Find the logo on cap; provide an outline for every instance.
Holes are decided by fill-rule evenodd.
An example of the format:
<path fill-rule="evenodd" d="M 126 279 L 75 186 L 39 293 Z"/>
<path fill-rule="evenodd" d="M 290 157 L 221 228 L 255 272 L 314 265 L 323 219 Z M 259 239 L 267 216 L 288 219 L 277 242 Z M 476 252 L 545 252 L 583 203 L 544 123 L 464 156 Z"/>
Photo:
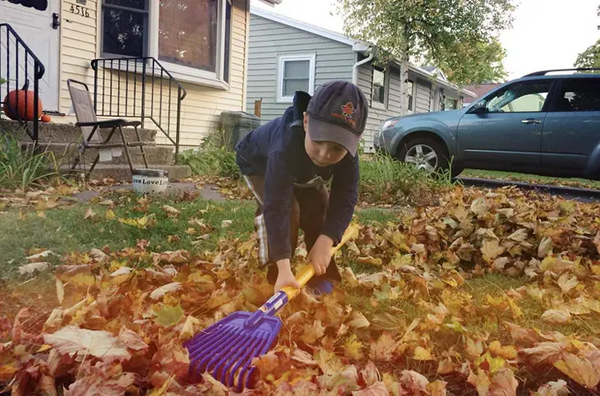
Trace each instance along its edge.
<path fill-rule="evenodd" d="M 348 118 L 353 118 L 353 116 L 357 111 L 354 107 L 353 103 L 351 102 L 349 102 L 341 106 L 343 115 Z"/>

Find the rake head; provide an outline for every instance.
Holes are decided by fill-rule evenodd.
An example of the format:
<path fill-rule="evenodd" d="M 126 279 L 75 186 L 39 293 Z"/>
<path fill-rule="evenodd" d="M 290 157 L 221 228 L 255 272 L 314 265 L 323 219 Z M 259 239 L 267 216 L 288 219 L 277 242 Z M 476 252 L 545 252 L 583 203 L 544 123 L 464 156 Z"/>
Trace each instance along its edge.
<path fill-rule="evenodd" d="M 190 366 L 189 373 L 190 381 L 197 382 L 202 373 L 208 372 L 216 379 L 229 388 L 236 386 L 239 391 L 252 386 L 251 380 L 256 368 L 252 367 L 252 360 L 266 353 L 274 343 L 282 325 L 281 319 L 258 312 L 253 313 L 247 312 L 236 312 L 207 328 L 185 343 L 190 355 Z M 254 319 L 249 321 L 250 316 Z M 260 318 L 256 320 L 258 314 Z"/>

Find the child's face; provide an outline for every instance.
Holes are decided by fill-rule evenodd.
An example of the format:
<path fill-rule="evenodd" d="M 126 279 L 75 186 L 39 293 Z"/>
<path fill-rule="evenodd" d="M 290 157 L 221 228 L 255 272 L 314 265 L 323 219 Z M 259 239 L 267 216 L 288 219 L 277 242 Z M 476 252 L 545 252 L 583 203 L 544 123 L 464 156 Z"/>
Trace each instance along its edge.
<path fill-rule="evenodd" d="M 318 142 L 314 141 L 309 137 L 308 128 L 308 123 L 309 115 L 304 112 L 304 128 L 306 132 L 305 143 L 305 148 L 308 155 L 316 166 L 323 167 L 329 166 L 339 162 L 346 156 L 347 150 L 339 144 L 332 142 Z"/>

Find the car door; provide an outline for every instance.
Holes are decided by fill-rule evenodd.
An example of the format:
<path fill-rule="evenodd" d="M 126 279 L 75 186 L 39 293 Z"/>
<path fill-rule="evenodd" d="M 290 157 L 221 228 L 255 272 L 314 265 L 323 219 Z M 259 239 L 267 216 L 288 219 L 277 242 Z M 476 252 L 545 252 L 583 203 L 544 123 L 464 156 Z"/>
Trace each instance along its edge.
<path fill-rule="evenodd" d="M 600 77 L 574 76 L 561 80 L 557 92 L 556 99 L 551 107 L 544 123 L 541 154 L 542 166 L 558 174 L 583 175 L 590 155 L 600 144 Z"/>
<path fill-rule="evenodd" d="M 460 162 L 466 167 L 503 170 L 533 171 L 539 168 L 541 163 L 540 154 L 543 125 L 546 117 L 547 99 L 553 83 L 551 79 L 518 81 L 492 93 L 479 102 L 464 115 L 459 124 L 457 138 L 457 152 Z"/>

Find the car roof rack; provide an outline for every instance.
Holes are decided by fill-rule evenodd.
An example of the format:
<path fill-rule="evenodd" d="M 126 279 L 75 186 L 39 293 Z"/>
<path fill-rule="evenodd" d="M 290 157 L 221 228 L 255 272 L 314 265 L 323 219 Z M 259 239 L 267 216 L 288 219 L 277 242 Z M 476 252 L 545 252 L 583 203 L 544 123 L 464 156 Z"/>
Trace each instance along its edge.
<path fill-rule="evenodd" d="M 594 67 L 592 68 L 572 68 L 560 69 L 556 69 L 541 71 L 536 72 L 525 75 L 524 77 L 543 76 L 544 76 L 549 73 L 553 72 L 574 71 L 600 71 L 600 67 Z"/>

